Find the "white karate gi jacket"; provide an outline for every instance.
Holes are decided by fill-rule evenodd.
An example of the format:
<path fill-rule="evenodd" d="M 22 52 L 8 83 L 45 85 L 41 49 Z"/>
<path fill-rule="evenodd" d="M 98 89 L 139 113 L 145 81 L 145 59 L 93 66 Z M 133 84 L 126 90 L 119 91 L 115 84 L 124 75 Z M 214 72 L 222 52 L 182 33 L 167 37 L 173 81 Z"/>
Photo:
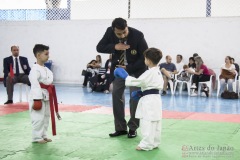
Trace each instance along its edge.
<path fill-rule="evenodd" d="M 31 89 L 29 97 L 30 100 L 37 99 L 41 99 L 45 101 L 49 100 L 49 94 L 47 90 L 46 89 L 42 89 L 39 83 L 42 83 L 46 85 L 52 84 L 53 80 L 53 75 L 52 71 L 47 68 L 48 67 L 41 66 L 35 63 L 31 69 L 29 76 L 29 79 L 31 83 Z"/>
<path fill-rule="evenodd" d="M 135 116 L 136 118 L 143 119 L 150 121 L 158 121 L 162 119 L 162 103 L 160 94 L 150 94 L 145 96 L 144 96 L 139 100 Z M 126 86 L 136 86 L 141 87 L 141 91 L 143 91 L 151 89 L 157 89 L 161 90 L 163 87 L 163 80 L 162 75 L 159 69 L 159 67 L 153 67 L 143 73 L 139 78 L 135 78 L 130 76 L 127 77 L 125 83 Z"/>

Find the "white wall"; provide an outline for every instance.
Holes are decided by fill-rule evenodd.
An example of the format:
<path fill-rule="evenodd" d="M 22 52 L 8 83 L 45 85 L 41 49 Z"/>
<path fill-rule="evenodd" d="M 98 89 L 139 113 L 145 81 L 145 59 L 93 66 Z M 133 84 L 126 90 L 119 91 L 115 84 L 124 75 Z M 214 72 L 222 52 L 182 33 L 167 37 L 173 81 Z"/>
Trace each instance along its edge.
<path fill-rule="evenodd" d="M 1 0 L 0 3 L 0 9 L 45 9 L 47 8 L 46 5 L 45 1 L 41 0 Z M 61 0 L 60 7 L 61 8 L 67 8 L 67 0 Z"/>
<path fill-rule="evenodd" d="M 76 21 L 45 21 L 11 22 L 0 22 L 0 45 L 1 43 L 0 52 L 0 69 L 2 72 L 2 59 L 7 56 L 11 55 L 10 46 L 15 45 L 19 45 L 20 49 L 20 55 L 28 57 L 30 64 L 34 64 L 35 60 L 32 51 L 33 46 L 37 43 L 42 43 L 50 46 L 50 59 L 53 60 L 53 70 L 55 78 L 55 82 L 60 83 L 70 83 L 81 84 L 83 80 L 81 74 L 81 70 L 85 68 L 87 63 L 97 55 L 96 49 L 96 45 L 103 35 L 107 27 L 111 24 L 112 20 L 80 20 Z M 185 62 L 187 62 L 189 57 L 195 52 L 199 53 L 207 65 L 218 72 L 220 67 L 224 62 L 225 55 L 229 55 L 234 57 L 237 63 L 240 63 L 240 49 L 239 45 L 240 39 L 240 17 L 238 18 L 203 18 L 169 19 L 134 19 L 128 20 L 128 25 L 141 30 L 145 35 L 145 37 L 150 47 L 156 47 L 161 49 L 165 55 L 172 55 L 174 63 L 177 54 L 182 54 L 184 58 Z M 108 54 L 102 54 L 104 63 L 108 57 Z M 0 73 L 1 78 L 4 73 Z M 165 62 L 164 58 L 161 62 Z"/>

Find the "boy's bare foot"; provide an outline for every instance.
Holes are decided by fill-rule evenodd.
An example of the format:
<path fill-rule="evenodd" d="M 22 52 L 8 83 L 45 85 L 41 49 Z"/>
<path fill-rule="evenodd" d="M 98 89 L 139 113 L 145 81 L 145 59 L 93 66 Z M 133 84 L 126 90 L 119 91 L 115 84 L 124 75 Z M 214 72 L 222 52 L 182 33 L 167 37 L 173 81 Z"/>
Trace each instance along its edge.
<path fill-rule="evenodd" d="M 137 145 L 136 150 L 141 151 L 142 149 L 138 146 Z"/>
<path fill-rule="evenodd" d="M 37 141 L 37 143 L 44 144 L 48 142 L 44 140 L 39 140 L 41 141 Z"/>
<path fill-rule="evenodd" d="M 43 139 L 47 142 L 52 142 L 52 140 L 47 138 L 45 138 Z"/>

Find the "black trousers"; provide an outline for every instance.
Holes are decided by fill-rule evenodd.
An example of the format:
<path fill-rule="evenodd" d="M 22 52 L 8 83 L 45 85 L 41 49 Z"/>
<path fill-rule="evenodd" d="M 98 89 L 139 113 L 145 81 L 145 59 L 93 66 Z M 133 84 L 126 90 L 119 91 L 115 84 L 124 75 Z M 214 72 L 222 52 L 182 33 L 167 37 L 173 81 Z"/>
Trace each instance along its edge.
<path fill-rule="evenodd" d="M 112 103 L 113 101 L 113 113 L 114 117 L 115 131 L 126 131 L 128 125 L 128 128 L 135 131 L 139 126 L 139 119 L 137 119 L 135 118 L 135 114 L 138 102 L 132 99 L 131 94 L 133 91 L 140 90 L 140 88 L 139 87 L 135 87 L 133 86 L 129 87 L 130 91 L 130 99 L 129 103 L 130 107 L 130 118 L 128 122 L 125 119 L 125 96 L 124 92 L 125 88 L 125 80 L 124 80 L 120 78 L 115 78 L 113 82 Z"/>
<path fill-rule="evenodd" d="M 87 86 L 87 82 L 88 82 L 90 77 L 92 77 L 92 73 L 91 72 L 87 72 L 84 77 L 84 80 L 83 85 L 86 86 Z"/>
<path fill-rule="evenodd" d="M 197 88 L 195 89 L 198 90 L 198 86 L 199 82 L 203 82 L 211 80 L 210 79 L 210 75 L 206 75 L 202 74 L 203 75 L 194 75 L 193 78 L 192 82 L 195 83 Z"/>

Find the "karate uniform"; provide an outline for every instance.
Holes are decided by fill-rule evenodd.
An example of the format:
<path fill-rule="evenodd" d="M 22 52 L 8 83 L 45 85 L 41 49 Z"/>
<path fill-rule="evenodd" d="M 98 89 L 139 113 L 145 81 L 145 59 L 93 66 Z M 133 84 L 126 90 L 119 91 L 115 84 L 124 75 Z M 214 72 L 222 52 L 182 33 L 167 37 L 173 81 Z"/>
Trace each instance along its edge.
<path fill-rule="evenodd" d="M 140 123 L 141 131 L 143 138 L 140 142 L 138 146 L 142 149 L 145 150 L 151 150 L 159 146 L 160 142 L 161 132 L 162 110 L 162 105 L 161 96 L 158 94 L 149 94 L 140 98 L 137 108 L 135 116 L 136 118 L 140 119 Z M 153 67 L 143 73 L 139 78 L 135 78 L 130 76 L 127 77 L 125 83 L 126 86 L 134 86 L 141 87 L 141 91 L 143 91 L 153 89 L 158 89 L 158 90 L 162 89 L 163 85 L 163 80 L 162 75 L 159 69 L 159 67 Z"/>
<path fill-rule="evenodd" d="M 35 142 L 42 140 L 46 138 L 47 138 L 47 131 L 49 123 L 50 115 L 50 111 L 49 94 L 47 90 L 41 88 L 39 83 L 42 83 L 46 85 L 52 84 L 53 80 L 53 74 L 47 67 L 38 65 L 39 64 L 34 64 L 31 70 L 29 75 L 29 79 L 31 84 L 31 88 L 29 98 L 29 109 L 31 118 L 32 126 L 32 141 Z M 33 109 L 33 105 L 34 99 L 41 99 L 42 101 L 42 109 L 37 111 Z"/>

